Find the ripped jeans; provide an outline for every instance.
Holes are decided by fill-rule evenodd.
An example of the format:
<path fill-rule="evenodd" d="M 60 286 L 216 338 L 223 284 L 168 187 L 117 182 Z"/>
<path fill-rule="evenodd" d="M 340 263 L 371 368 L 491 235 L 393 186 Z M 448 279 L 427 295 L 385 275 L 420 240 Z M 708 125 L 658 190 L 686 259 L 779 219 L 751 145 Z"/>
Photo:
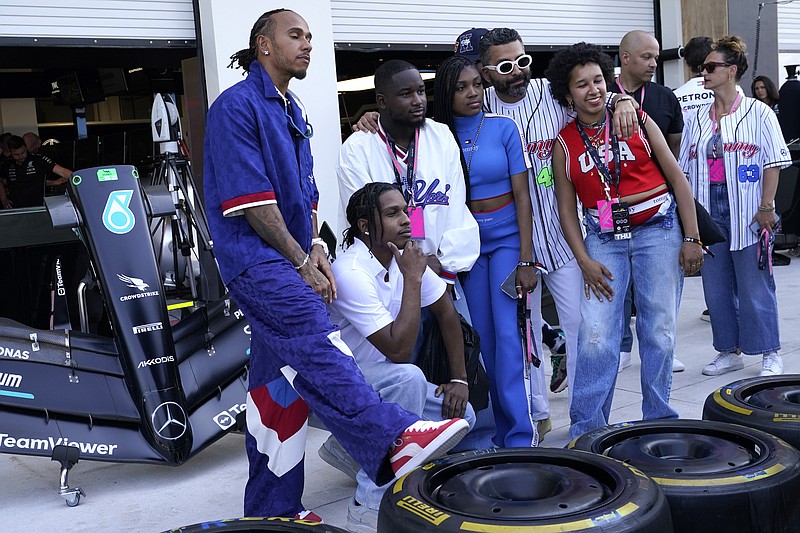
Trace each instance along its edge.
<path fill-rule="evenodd" d="M 636 332 L 638 337 L 641 365 L 642 419 L 677 418 L 677 413 L 669 405 L 672 376 L 672 361 L 676 336 L 677 305 L 682 275 L 679 265 L 682 236 L 673 204 L 664 215 L 656 215 L 644 224 L 633 228 L 630 240 L 614 240 L 612 233 L 600 233 L 598 223 L 588 214 L 584 221 L 588 231 L 584 243 L 589 256 L 604 265 L 615 278 L 608 281 L 614 292 L 614 300 L 599 302 L 593 293 L 589 300 L 583 297 L 581 304 L 581 315 L 573 395 L 570 410 L 571 426 L 569 435 L 573 438 L 608 424 L 617 375 L 623 326 L 625 294 L 631 279 L 637 300 Z"/>

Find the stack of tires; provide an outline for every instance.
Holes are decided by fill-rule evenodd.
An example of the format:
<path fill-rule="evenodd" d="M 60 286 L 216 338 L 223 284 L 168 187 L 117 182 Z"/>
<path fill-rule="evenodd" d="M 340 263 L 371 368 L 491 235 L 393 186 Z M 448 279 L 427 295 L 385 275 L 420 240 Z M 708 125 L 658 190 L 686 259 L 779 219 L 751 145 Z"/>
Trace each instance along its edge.
<path fill-rule="evenodd" d="M 669 503 L 674 530 L 683 533 L 700 533 L 720 531 L 727 533 L 787 533 L 800 531 L 800 507 L 797 503 L 800 492 L 800 452 L 784 441 L 764 431 L 728 423 L 699 420 L 665 420 L 618 424 L 592 431 L 575 439 L 570 447 L 609 456 L 636 467 L 653 479 L 663 490 Z"/>
<path fill-rule="evenodd" d="M 482 531 L 515 532 L 614 532 L 703 533 L 800 532 L 800 452 L 786 442 L 764 431 L 722 422 L 691 420 L 667 420 L 616 424 L 590 432 L 573 441 L 567 450 L 540 448 L 470 452 L 446 457 L 418 469 L 398 480 L 385 493 L 379 514 L 378 533 Z"/>
<path fill-rule="evenodd" d="M 662 492 L 652 480 L 633 467 L 603 456 L 579 451 L 542 448 L 515 448 L 461 453 L 445 457 L 415 470 L 395 482 L 385 493 L 380 507 L 378 533 L 460 532 L 467 531 L 500 532 L 605 532 L 626 533 L 641 532 L 668 533 L 673 531 L 668 507 Z"/>

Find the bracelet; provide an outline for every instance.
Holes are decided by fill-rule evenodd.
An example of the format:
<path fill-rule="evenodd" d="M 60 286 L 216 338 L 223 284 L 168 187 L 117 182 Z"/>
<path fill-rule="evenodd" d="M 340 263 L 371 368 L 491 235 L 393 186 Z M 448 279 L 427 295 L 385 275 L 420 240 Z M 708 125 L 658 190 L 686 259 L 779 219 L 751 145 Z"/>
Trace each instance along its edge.
<path fill-rule="evenodd" d="M 761 212 L 773 212 L 775 211 L 775 207 L 773 206 L 764 206 L 760 205 L 758 208 L 758 211 Z"/>
<path fill-rule="evenodd" d="M 465 380 L 455 378 L 451 378 L 449 382 L 452 383 L 462 384 L 463 385 L 469 387 L 469 383 Z"/>
<path fill-rule="evenodd" d="M 517 263 L 517 267 L 534 267 L 536 263 L 532 261 L 520 261 Z"/>
<path fill-rule="evenodd" d="M 693 243 L 697 244 L 702 247 L 704 247 L 704 246 L 701 240 L 696 238 L 690 237 L 684 237 L 683 240 L 684 243 Z"/>
<path fill-rule="evenodd" d="M 308 254 L 307 253 L 303 261 L 299 266 L 295 266 L 295 269 L 298 271 L 302 268 L 308 264 L 310 255 Z"/>
<path fill-rule="evenodd" d="M 621 96 L 614 104 L 614 108 L 621 102 L 627 100 L 634 100 L 634 98 L 632 96 L 628 95 L 623 95 L 625 96 Z"/>

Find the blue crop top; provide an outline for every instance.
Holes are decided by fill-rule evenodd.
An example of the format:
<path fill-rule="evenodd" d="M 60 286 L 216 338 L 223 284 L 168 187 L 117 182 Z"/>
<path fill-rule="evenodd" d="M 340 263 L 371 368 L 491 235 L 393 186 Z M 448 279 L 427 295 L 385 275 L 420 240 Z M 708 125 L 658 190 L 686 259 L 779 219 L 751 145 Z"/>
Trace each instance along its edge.
<path fill-rule="evenodd" d="M 480 113 L 473 116 L 453 116 L 455 129 L 469 169 L 470 200 L 480 200 L 500 196 L 512 190 L 510 176 L 526 171 L 529 167 L 520 130 L 512 118 L 489 113 Z"/>

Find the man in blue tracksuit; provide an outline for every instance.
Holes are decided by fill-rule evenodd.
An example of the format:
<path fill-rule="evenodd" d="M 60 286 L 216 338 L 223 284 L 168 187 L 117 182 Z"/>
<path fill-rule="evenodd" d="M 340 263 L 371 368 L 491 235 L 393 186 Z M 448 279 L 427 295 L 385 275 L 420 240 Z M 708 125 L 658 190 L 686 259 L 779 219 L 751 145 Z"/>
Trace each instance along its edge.
<path fill-rule="evenodd" d="M 311 34 L 304 19 L 294 12 L 281 9 L 263 14 L 252 28 L 248 48 L 234 54 L 232 62 L 249 71 L 246 79 L 221 94 L 209 110 L 205 142 L 205 192 L 209 224 L 223 281 L 250 322 L 252 331 L 246 443 L 251 472 L 245 492 L 244 515 L 312 518 L 301 504 L 307 414 L 311 407 L 370 477 L 382 484 L 449 450 L 467 432 L 468 424 L 459 418 L 438 423 L 424 422 L 394 404 L 384 403 L 365 381 L 336 328 L 331 324 L 324 304 L 335 298 L 335 284 L 321 241 L 317 237 L 315 208 L 318 199 L 309 140 L 313 132 L 296 98 L 287 90 L 291 78 L 304 79 L 310 60 Z"/>

